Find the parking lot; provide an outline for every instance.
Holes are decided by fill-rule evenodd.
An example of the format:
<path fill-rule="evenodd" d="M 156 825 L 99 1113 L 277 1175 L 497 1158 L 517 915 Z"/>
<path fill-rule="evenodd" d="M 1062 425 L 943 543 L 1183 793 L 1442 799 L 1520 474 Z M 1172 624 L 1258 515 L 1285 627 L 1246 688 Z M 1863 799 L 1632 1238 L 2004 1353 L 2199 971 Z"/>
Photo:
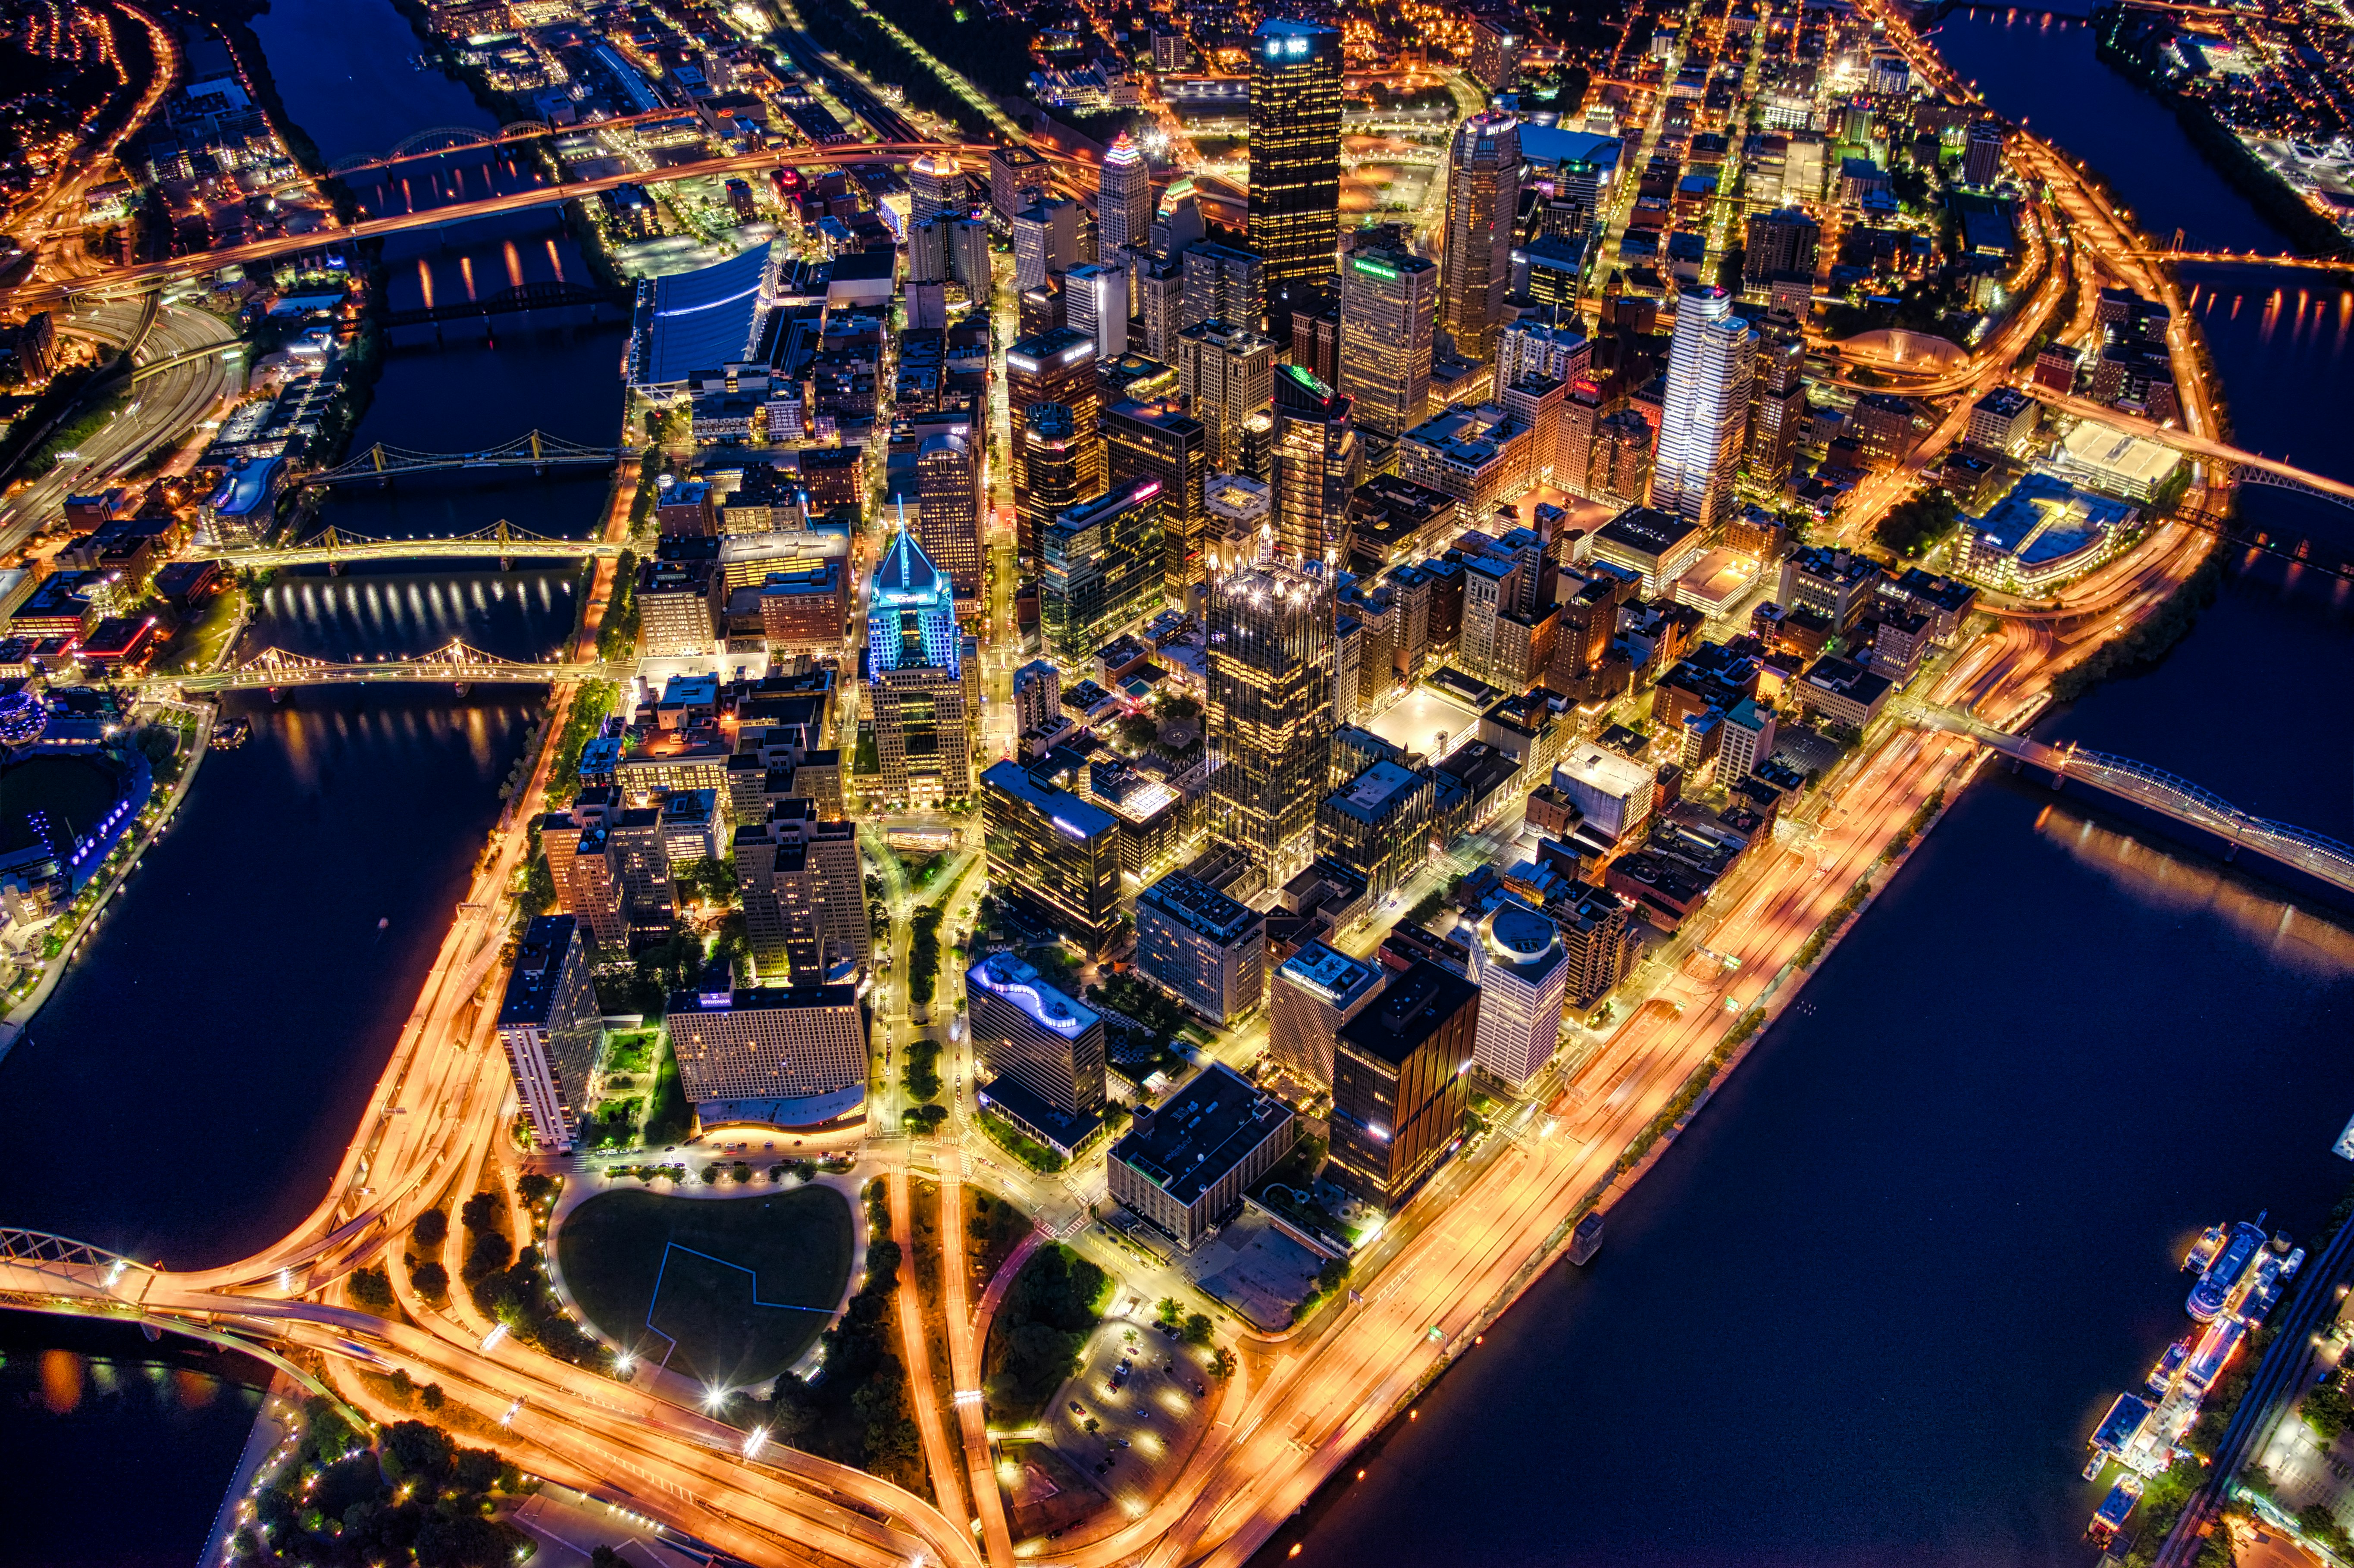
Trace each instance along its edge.
<path fill-rule="evenodd" d="M 1173 1482 L 1205 1428 L 1212 1386 L 1206 1354 L 1166 1334 L 1150 1321 L 1146 1304 L 1136 1303 L 1136 1319 L 1111 1318 L 1098 1327 L 1087 1347 L 1080 1373 L 1064 1385 L 1044 1421 L 1045 1441 L 1087 1481 L 1117 1505 L 1137 1514 Z M 1123 1360 L 1130 1369 L 1119 1374 Z"/>

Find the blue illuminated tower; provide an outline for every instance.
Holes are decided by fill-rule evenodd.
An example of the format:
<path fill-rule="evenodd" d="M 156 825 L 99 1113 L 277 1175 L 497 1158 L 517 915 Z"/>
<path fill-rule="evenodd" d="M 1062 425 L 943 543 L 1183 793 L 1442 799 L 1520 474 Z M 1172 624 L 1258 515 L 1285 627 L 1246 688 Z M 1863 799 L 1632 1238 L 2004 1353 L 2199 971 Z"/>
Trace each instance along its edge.
<path fill-rule="evenodd" d="M 960 634 L 951 584 L 918 544 L 904 520 L 878 563 L 870 585 L 867 641 L 868 692 L 883 778 L 882 794 L 891 803 L 921 806 L 961 799 L 970 791 L 970 760 Z"/>

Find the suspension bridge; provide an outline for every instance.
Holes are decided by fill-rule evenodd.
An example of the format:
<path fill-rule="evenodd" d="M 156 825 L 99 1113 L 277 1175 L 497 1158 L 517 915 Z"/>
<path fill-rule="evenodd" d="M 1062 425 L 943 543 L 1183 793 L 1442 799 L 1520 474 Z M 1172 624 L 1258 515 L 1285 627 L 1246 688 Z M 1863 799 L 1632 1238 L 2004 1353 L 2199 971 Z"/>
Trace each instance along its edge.
<path fill-rule="evenodd" d="M 312 472 L 296 482 L 302 486 L 325 486 L 364 481 L 387 482 L 398 477 L 432 472 L 528 469 L 537 472 L 557 466 L 599 465 L 615 461 L 622 455 L 620 448 L 586 446 L 535 429 L 500 445 L 473 452 L 451 453 L 421 452 L 378 442 L 336 467 Z"/>
<path fill-rule="evenodd" d="M 632 663 L 592 661 L 533 662 L 511 661 L 453 641 L 424 655 L 350 662 L 330 661 L 270 648 L 233 668 L 213 673 L 139 677 L 118 683 L 124 688 L 155 693 L 175 692 L 190 694 L 244 690 L 281 691 L 291 687 L 408 683 L 449 683 L 462 692 L 474 683 L 549 684 L 597 679 L 620 680 L 631 673 Z"/>
<path fill-rule="evenodd" d="M 620 543 L 546 536 L 515 527 L 503 518 L 491 526 L 463 535 L 381 538 L 343 531 L 332 525 L 305 542 L 290 546 L 220 548 L 209 552 L 210 557 L 228 566 L 254 568 L 317 565 L 337 566 L 361 560 L 434 558 L 496 558 L 504 567 L 516 559 L 602 557 L 619 556 L 629 547 Z"/>

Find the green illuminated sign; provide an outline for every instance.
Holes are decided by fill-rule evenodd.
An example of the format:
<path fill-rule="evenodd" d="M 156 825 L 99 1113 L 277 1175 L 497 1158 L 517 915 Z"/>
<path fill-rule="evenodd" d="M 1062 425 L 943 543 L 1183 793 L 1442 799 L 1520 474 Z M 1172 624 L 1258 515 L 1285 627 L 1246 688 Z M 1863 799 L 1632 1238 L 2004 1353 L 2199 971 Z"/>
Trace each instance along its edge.
<path fill-rule="evenodd" d="M 1387 281 L 1396 281 L 1400 275 L 1397 270 L 1385 264 L 1360 256 L 1352 259 L 1352 266 L 1356 270 L 1378 277 Z"/>

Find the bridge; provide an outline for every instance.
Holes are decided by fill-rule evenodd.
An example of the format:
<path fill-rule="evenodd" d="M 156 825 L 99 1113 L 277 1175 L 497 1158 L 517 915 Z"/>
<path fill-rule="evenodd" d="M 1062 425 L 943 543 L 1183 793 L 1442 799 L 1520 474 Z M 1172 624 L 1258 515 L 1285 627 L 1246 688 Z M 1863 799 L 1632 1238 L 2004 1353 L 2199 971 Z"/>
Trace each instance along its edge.
<path fill-rule="evenodd" d="M 383 321 L 387 327 L 419 325 L 471 317 L 483 317 L 528 310 L 629 302 L 634 291 L 628 288 L 603 288 L 585 283 L 547 281 L 525 282 L 484 297 L 425 305 L 387 313 Z"/>
<path fill-rule="evenodd" d="M 629 546 L 620 543 L 546 536 L 516 528 L 503 518 L 490 527 L 461 535 L 432 535 L 407 538 L 382 538 L 341 531 L 332 525 L 308 541 L 290 546 L 222 548 L 196 554 L 228 566 L 256 568 L 344 563 L 363 560 L 435 558 L 496 558 L 503 566 L 517 558 L 612 557 L 624 554 Z"/>
<path fill-rule="evenodd" d="M 2156 440 L 2174 450 L 2232 470 L 2238 482 L 2282 489 L 2354 508 L 2354 483 L 2297 467 L 2287 461 L 2256 453 L 2172 426 L 2161 424 L 2084 398 L 2031 386 L 2026 390 L 2049 407 Z"/>
<path fill-rule="evenodd" d="M 581 179 L 567 179 L 517 192 L 453 203 L 419 211 L 364 219 L 304 234 L 278 236 L 168 260 L 126 266 L 70 279 L 28 282 L 0 292 L 12 310 L 36 309 L 70 298 L 127 296 L 219 270 L 428 228 L 450 225 L 600 194 L 622 185 L 764 172 L 778 168 L 879 163 L 903 164 L 944 153 L 980 160 L 997 149 L 987 143 L 901 141 L 807 146 L 705 157 L 650 171 L 634 169 Z M 1051 162 L 1066 165 L 1076 162 L 1064 154 L 1047 154 Z"/>
<path fill-rule="evenodd" d="M 247 352 L 247 344 L 234 339 L 155 360 L 135 366 L 131 376 L 133 385 L 173 368 L 221 355 L 240 356 Z"/>
<path fill-rule="evenodd" d="M 597 679 L 620 680 L 631 673 L 631 662 L 519 662 L 480 652 L 455 640 L 441 649 L 413 658 L 386 657 L 376 661 L 335 662 L 269 648 L 233 669 L 212 673 L 142 676 L 117 682 L 122 688 L 156 693 L 204 694 L 242 690 L 279 691 L 289 687 L 363 683 L 444 683 L 462 692 L 474 683 L 549 684 Z"/>
<path fill-rule="evenodd" d="M 2221 263 L 2326 271 L 2354 275 L 2354 258 L 2293 255 L 2269 253 L 2164 249 L 2137 250 L 2130 253 L 2137 259 L 2161 261 Z"/>
<path fill-rule="evenodd" d="M 379 442 L 334 468 L 318 471 L 299 479 L 299 486 L 323 486 L 365 480 L 384 482 L 403 475 L 440 471 L 528 468 L 537 471 L 555 465 L 602 464 L 616 461 L 622 453 L 620 448 L 585 446 L 534 429 L 496 447 L 463 453 L 423 453 Z"/>
<path fill-rule="evenodd" d="M 2011 759 L 2013 772 L 2033 772 L 2057 789 L 2088 793 L 2186 843 L 2290 888 L 2342 908 L 2354 909 L 2354 846 L 2295 825 L 2258 817 L 2191 781 L 2137 760 L 2068 746 L 2057 748 L 1950 714 L 1936 720 L 1944 727 L 1966 734 Z"/>

